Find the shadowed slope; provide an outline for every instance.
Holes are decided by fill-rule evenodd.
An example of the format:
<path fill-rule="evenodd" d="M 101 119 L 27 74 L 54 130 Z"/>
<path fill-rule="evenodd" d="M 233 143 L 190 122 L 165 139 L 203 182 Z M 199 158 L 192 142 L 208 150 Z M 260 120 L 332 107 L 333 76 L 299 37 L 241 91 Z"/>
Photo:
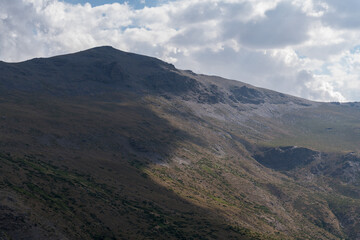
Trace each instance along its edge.
<path fill-rule="evenodd" d="M 2 153 L 0 157 L 0 184 L 3 197 L 0 200 L 0 213 L 7 218 L 0 218 L 0 229 L 5 239 L 136 239 L 198 239 L 217 238 L 252 239 L 259 235 L 242 228 L 237 228 L 213 212 L 186 200 L 153 180 L 146 169 L 156 163 L 166 163 L 181 141 L 193 141 L 201 143 L 202 141 L 173 126 L 166 120 L 159 117 L 145 104 L 140 104 L 129 96 L 124 100 L 115 96 L 116 102 L 93 100 L 87 97 L 61 98 L 45 96 L 20 95 L 12 98 L 1 99 L 0 110 L 3 115 L 0 126 L 0 145 Z"/>
<path fill-rule="evenodd" d="M 146 93 L 150 92 L 155 93 L 170 91 L 172 93 L 181 94 L 195 86 L 195 81 L 176 74 L 177 70 L 171 65 L 156 59 L 116 50 L 111 47 L 100 47 L 78 53 L 48 58 L 40 58 L 18 63 L 0 63 L 0 70 L 2 74 L 0 78 L 3 91 L 16 90 L 30 92 L 46 93 L 54 95 L 89 95 L 110 92 L 127 91 L 131 91 L 139 93 Z"/>

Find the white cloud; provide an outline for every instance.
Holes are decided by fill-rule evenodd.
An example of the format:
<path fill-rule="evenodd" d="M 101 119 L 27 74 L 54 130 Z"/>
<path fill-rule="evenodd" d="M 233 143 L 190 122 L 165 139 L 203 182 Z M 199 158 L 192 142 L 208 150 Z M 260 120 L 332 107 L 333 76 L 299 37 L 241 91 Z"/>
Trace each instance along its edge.
<path fill-rule="evenodd" d="M 315 100 L 339 101 L 348 100 L 360 100 L 360 55 L 358 50 L 360 35 L 360 22 L 358 15 L 360 8 L 358 1 L 318 0 L 278 0 L 274 1 L 260 0 L 185 0 L 170 1 L 153 8 L 134 9 L 128 4 L 110 4 L 94 7 L 89 4 L 81 5 L 72 5 L 56 0 L 14 0 L 0 2 L 0 59 L 6 61 L 18 61 L 41 56 L 49 56 L 82 50 L 99 45 L 111 45 L 120 49 L 154 56 L 175 63 L 177 67 L 191 69 L 197 72 L 219 75 Z"/>

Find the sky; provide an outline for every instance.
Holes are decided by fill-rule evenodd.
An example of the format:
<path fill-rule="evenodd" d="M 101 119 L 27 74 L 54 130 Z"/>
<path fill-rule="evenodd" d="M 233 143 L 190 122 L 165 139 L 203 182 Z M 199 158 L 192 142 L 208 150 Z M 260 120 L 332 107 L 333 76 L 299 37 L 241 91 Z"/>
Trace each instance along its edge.
<path fill-rule="evenodd" d="M 0 60 L 8 62 L 18 62 L 37 57 L 46 57 L 78 51 L 98 46 L 110 45 L 118 49 L 156 57 L 173 64 L 179 69 L 189 69 L 197 73 L 217 75 L 309 99 L 320 101 L 360 101 L 360 0 L 170 0 L 98 1 L 74 0 L 0 0 Z"/>
<path fill-rule="evenodd" d="M 141 9 L 145 7 L 154 7 L 159 5 L 160 4 L 165 2 L 165 0 L 140 0 L 128 1 L 124 0 L 120 1 L 112 0 L 95 0 L 91 1 L 87 0 L 62 0 L 60 1 L 72 4 L 81 4 L 83 5 L 87 3 L 90 3 L 92 7 L 100 6 L 106 4 L 111 4 L 115 3 L 124 4 L 126 3 L 130 5 L 132 8 L 137 9 Z"/>

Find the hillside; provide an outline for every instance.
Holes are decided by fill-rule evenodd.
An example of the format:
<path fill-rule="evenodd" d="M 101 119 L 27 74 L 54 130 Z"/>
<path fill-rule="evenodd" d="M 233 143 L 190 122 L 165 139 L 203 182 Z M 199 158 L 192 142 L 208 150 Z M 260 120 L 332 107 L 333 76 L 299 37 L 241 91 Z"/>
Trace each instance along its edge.
<path fill-rule="evenodd" d="M 314 102 L 223 78 L 196 74 L 190 71 L 178 70 L 172 65 L 153 58 L 120 51 L 110 47 L 100 47 L 72 54 L 17 63 L 0 63 L 0 239 L 360 239 L 360 157 L 359 153 L 360 129 L 360 103 L 328 103 Z"/>

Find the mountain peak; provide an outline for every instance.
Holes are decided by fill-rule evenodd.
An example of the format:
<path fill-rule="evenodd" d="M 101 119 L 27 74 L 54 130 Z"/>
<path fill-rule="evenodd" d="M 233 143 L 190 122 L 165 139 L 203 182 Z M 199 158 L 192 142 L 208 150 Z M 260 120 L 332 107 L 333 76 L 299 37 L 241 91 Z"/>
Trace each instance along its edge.
<path fill-rule="evenodd" d="M 0 80 L 5 91 L 14 90 L 55 95 L 89 95 L 120 92 L 150 94 L 169 98 L 176 97 L 206 104 L 226 103 L 234 106 L 247 104 L 260 105 L 265 103 L 282 104 L 291 102 L 306 106 L 311 102 L 272 91 L 258 88 L 241 82 L 203 75 L 199 75 L 188 71 L 177 70 L 173 65 L 152 57 L 122 51 L 109 46 L 101 46 L 75 53 L 47 58 L 34 59 L 20 63 L 2 65 Z"/>
<path fill-rule="evenodd" d="M 97 46 L 99 47 L 95 47 L 78 52 L 72 54 L 96 53 L 111 54 L 128 54 L 127 52 L 123 51 L 122 51 L 111 46 Z"/>
<path fill-rule="evenodd" d="M 79 52 L 47 58 L 38 58 L 18 63 L 2 64 L 2 76 L 0 76 L 0 80 L 7 90 L 23 90 L 32 92 L 36 91 L 44 93 L 48 92 L 64 95 L 91 94 L 103 92 L 123 90 L 128 88 L 140 90 L 146 88 L 146 80 L 156 75 L 166 75 L 166 72 L 177 71 L 174 66 L 155 58 L 122 51 L 109 46 L 101 46 Z"/>

